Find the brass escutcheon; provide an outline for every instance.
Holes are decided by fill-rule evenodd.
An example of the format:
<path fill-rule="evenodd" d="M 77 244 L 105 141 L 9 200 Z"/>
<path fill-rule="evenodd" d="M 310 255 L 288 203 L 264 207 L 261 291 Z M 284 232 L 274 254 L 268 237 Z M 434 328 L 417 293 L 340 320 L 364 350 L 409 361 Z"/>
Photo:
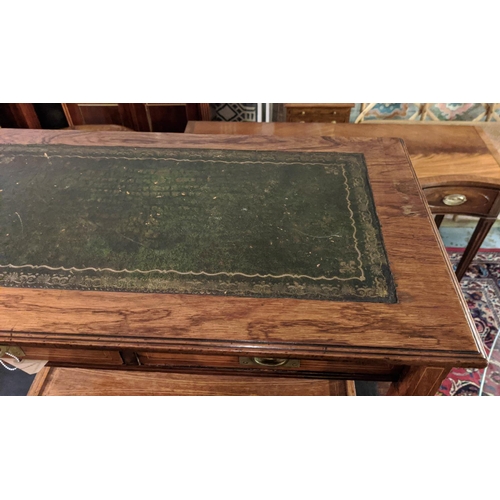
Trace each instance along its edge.
<path fill-rule="evenodd" d="M 458 206 L 463 204 L 466 203 L 467 199 L 466 195 L 461 194 L 452 194 L 445 196 L 442 200 L 443 203 L 448 206 Z"/>

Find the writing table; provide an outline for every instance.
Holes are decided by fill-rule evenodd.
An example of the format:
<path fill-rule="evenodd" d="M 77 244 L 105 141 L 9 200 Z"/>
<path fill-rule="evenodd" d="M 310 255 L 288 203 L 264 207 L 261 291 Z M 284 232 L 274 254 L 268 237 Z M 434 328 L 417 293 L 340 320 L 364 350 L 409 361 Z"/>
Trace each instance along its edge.
<path fill-rule="evenodd" d="M 103 132 L 0 130 L 0 337 L 2 346 L 22 349 L 25 358 L 48 359 L 53 366 L 198 373 L 214 375 L 384 380 L 393 381 L 388 394 L 432 395 L 452 366 L 482 367 L 486 365 L 483 350 L 424 201 L 405 148 L 400 140 L 383 138 L 279 137 Z"/>

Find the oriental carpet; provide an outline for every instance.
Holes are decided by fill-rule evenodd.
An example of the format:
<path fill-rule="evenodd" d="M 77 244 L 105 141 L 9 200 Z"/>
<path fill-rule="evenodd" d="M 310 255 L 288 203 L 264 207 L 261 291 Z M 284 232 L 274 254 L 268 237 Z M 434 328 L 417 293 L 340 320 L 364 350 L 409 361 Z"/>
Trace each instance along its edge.
<path fill-rule="evenodd" d="M 500 395 L 500 341 L 498 340 L 500 327 L 500 251 L 490 251 L 478 253 L 461 282 L 461 288 L 475 323 L 476 328 L 483 342 L 489 360 L 488 367 L 484 369 L 476 369 L 454 368 L 443 382 L 437 394 L 443 396 L 471 396 L 486 395 L 493 396 Z M 456 265 L 463 253 L 449 248 L 448 253 L 452 263 Z"/>

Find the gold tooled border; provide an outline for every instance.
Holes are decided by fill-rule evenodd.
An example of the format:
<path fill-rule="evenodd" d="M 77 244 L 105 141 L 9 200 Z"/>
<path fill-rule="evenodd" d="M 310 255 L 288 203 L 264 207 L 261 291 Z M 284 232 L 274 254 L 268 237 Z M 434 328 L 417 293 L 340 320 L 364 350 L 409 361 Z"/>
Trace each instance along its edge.
<path fill-rule="evenodd" d="M 21 277 L 22 286 L 39 287 L 36 283 L 40 283 L 42 288 L 68 285 L 70 281 L 81 284 L 86 288 L 89 284 L 92 289 L 125 289 L 131 291 L 139 291 L 138 286 L 149 292 L 159 290 L 175 293 L 191 292 L 186 287 L 203 284 L 206 289 L 203 293 L 218 293 L 222 291 L 219 287 L 227 288 L 224 294 L 234 292 L 235 282 L 224 283 L 218 282 L 217 289 L 212 289 L 215 283 L 197 281 L 195 276 L 204 275 L 212 278 L 219 275 L 266 278 L 307 278 L 314 281 L 306 286 L 286 283 L 282 286 L 288 291 L 277 294 L 283 296 L 299 297 L 306 295 L 315 295 L 320 299 L 356 297 L 371 301 L 377 301 L 390 295 L 387 277 L 380 266 L 389 267 L 382 242 L 377 237 L 377 230 L 373 225 L 373 218 L 369 212 L 370 202 L 366 190 L 370 188 L 367 173 L 364 169 L 357 176 L 353 175 L 353 190 L 356 194 L 356 202 L 360 209 L 360 216 L 367 226 L 362 234 L 365 248 L 369 248 L 367 264 L 373 276 L 373 287 L 360 286 L 355 287 L 345 282 L 351 280 L 365 281 L 363 260 L 358 245 L 356 221 L 352 210 L 350 197 L 351 193 L 344 165 L 337 165 L 342 169 L 350 218 L 353 229 L 353 238 L 358 260 L 361 277 L 340 278 L 312 277 L 305 275 L 247 275 L 243 273 L 229 273 L 181 272 L 173 270 L 152 270 L 148 271 L 134 270 L 114 270 L 107 268 L 85 268 L 80 271 L 90 270 L 108 272 L 102 278 L 54 275 L 28 274 L 14 272 L 1 273 L 9 284 L 3 286 L 15 286 L 16 276 Z M 213 150 L 176 148 L 176 153 L 190 153 L 190 158 L 150 156 L 159 152 L 152 148 L 141 148 L 142 157 L 129 157 L 114 155 L 81 154 L 51 155 L 47 154 L 47 146 L 31 145 L 22 148 L 33 148 L 35 152 L 28 154 L 15 152 L 16 156 L 42 157 L 50 161 L 52 157 L 69 158 L 83 158 L 161 161 L 214 162 L 234 164 L 234 161 L 220 160 L 221 157 L 229 152 L 238 153 L 238 164 L 271 164 L 275 165 L 295 163 L 306 165 L 318 165 L 330 168 L 332 165 L 323 161 L 311 162 L 311 158 L 316 152 L 259 151 L 260 155 L 259 161 L 244 158 L 252 158 L 256 151 L 236 150 Z M 184 283 L 173 276 L 171 283 L 161 282 L 161 278 L 152 277 L 145 282 L 143 278 L 130 276 L 112 278 L 108 273 L 168 273 L 193 274 L 193 278 Z M 267 296 L 263 288 L 273 289 L 273 293 L 277 292 L 278 283 L 268 285 L 264 282 L 254 285 L 247 283 L 243 292 L 251 296 Z M 350 160 L 353 168 L 361 169 L 364 163 L 360 154 L 336 153 L 337 158 L 342 161 Z M 27 266 L 0 265 L 0 268 L 20 269 L 26 267 L 43 270 L 74 272 L 78 268 L 52 268 L 48 266 Z M 88 153 L 88 147 L 60 146 L 75 151 Z M 277 162 L 275 153 L 282 158 L 288 153 L 293 154 L 293 159 Z M 17 150 L 18 146 L 4 145 L 0 151 Z M 337 285 L 317 282 L 322 280 L 330 281 L 337 280 L 345 283 Z M 95 146 L 93 152 L 100 149 L 117 150 L 111 147 Z M 0 158 L 0 163 L 5 163 L 6 157 Z M 41 150 L 45 150 L 44 154 L 34 154 Z M 206 155 L 214 157 L 207 160 Z M 324 155 L 328 152 L 317 152 Z"/>

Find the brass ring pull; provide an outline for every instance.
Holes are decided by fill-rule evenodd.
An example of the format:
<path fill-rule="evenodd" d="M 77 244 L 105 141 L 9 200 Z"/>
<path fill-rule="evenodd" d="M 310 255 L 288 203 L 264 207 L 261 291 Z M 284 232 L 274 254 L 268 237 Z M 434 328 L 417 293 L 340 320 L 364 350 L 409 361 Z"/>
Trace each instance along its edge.
<path fill-rule="evenodd" d="M 466 195 L 461 194 L 452 194 L 445 196 L 442 200 L 443 203 L 448 206 L 458 206 L 463 204 L 466 203 L 467 199 Z"/>
<path fill-rule="evenodd" d="M 287 363 L 288 359 L 278 358 L 271 358 L 253 357 L 252 359 L 257 365 L 275 367 L 281 366 Z"/>

